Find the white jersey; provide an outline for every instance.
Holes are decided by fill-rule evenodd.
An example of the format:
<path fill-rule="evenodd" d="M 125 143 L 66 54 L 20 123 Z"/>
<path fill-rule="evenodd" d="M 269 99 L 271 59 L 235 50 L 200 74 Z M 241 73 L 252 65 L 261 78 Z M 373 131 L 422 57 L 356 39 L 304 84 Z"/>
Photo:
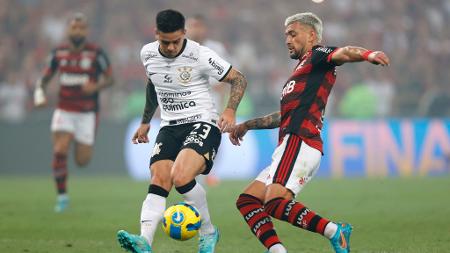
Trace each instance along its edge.
<path fill-rule="evenodd" d="M 219 117 L 213 99 L 209 78 L 212 77 L 220 81 L 227 75 L 231 68 L 231 64 L 224 60 L 209 48 L 202 46 L 192 40 L 186 39 L 182 49 L 178 56 L 171 58 L 164 57 L 159 50 L 159 42 L 155 41 L 144 46 L 141 51 L 141 60 L 145 68 L 147 76 L 154 84 L 161 112 L 161 126 L 181 124 L 202 121 L 215 124 Z"/>

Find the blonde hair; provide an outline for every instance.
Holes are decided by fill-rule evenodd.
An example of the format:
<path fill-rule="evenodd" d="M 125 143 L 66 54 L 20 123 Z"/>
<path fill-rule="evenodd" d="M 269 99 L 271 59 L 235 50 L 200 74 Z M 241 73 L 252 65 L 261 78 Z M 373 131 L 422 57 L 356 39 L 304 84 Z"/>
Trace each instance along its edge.
<path fill-rule="evenodd" d="M 301 23 L 302 24 L 307 25 L 313 28 L 316 33 L 318 42 L 319 43 L 321 42 L 322 38 L 323 25 L 321 20 L 316 14 L 309 12 L 306 12 L 302 13 L 298 13 L 293 15 L 286 18 L 285 22 L 285 26 L 287 26 L 292 23 L 297 22 Z"/>

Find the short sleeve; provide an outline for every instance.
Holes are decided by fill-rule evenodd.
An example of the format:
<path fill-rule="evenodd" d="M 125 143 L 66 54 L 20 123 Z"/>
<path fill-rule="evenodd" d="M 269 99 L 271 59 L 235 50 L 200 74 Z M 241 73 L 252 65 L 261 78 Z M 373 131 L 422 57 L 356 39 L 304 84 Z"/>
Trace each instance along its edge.
<path fill-rule="evenodd" d="M 96 62 L 99 68 L 99 72 L 103 73 L 108 74 L 111 72 L 111 66 L 110 61 L 107 55 L 103 49 L 98 49 L 97 55 L 96 58 Z"/>
<path fill-rule="evenodd" d="M 327 68 L 334 67 L 337 65 L 330 59 L 337 48 L 337 47 L 318 46 L 313 48 L 312 52 L 311 61 L 313 65 L 322 67 Z"/>
<path fill-rule="evenodd" d="M 215 52 L 207 47 L 200 46 L 200 60 L 201 68 L 204 74 L 217 80 L 221 82 L 232 68 L 231 64 L 226 61 Z"/>
<path fill-rule="evenodd" d="M 44 71 L 44 75 L 48 76 L 49 75 L 53 75 L 56 71 L 58 67 L 58 63 L 56 55 L 56 49 L 54 49 L 54 51 L 53 49 L 49 55 L 48 54 L 46 66 Z"/>

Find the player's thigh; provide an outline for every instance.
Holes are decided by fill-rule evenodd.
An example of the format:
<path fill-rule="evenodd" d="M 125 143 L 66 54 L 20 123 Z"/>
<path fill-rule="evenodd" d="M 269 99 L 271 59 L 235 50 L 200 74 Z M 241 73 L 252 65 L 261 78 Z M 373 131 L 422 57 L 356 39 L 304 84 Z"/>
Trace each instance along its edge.
<path fill-rule="evenodd" d="M 184 149 L 190 150 L 179 159 L 181 160 L 189 160 L 189 154 L 192 154 L 196 159 L 191 162 L 197 166 L 194 168 L 188 168 L 183 162 L 176 163 L 176 167 L 172 170 L 177 171 L 183 171 L 190 170 L 195 173 L 207 175 L 211 171 L 221 140 L 221 132 L 217 127 L 211 124 L 203 122 L 196 122 L 198 123 L 186 124 L 184 131 L 184 138 L 181 150 L 184 151 Z M 200 156 L 203 160 L 202 167 L 197 164 L 201 161 Z M 180 150 L 180 154 L 177 156 L 177 160 L 182 152 Z M 199 155 L 195 155 L 196 152 Z"/>
<path fill-rule="evenodd" d="M 97 123 L 97 114 L 94 112 L 74 112 L 73 116 L 75 120 L 75 124 L 74 137 L 77 143 L 82 144 L 85 146 L 93 146 L 95 138 L 96 129 Z"/>
<path fill-rule="evenodd" d="M 60 109 L 56 109 L 53 114 L 51 123 L 51 127 L 53 147 L 53 153 L 67 154 L 70 147 L 71 142 L 73 139 L 73 134 L 75 130 L 75 120 L 70 112 L 65 111 Z"/>
<path fill-rule="evenodd" d="M 192 181 L 196 176 L 200 174 L 206 169 L 206 165 L 205 158 L 196 151 L 190 148 L 183 148 L 179 153 L 172 167 L 171 176 L 173 184 L 177 187 L 182 186 Z"/>
<path fill-rule="evenodd" d="M 75 150 L 75 160 L 78 166 L 86 166 L 90 161 L 92 157 L 93 150 L 93 146 L 77 142 L 76 141 Z"/>
<path fill-rule="evenodd" d="M 272 162 L 270 166 L 267 190 L 266 195 L 266 201 L 277 197 L 292 198 L 299 193 L 304 186 L 312 179 L 320 164 L 321 152 L 309 146 L 302 141 L 300 137 L 293 135 L 286 135 L 281 143 L 276 149 L 272 158 Z"/>
<path fill-rule="evenodd" d="M 161 187 L 168 191 L 172 188 L 171 173 L 171 169 L 173 165 L 174 162 L 171 160 L 159 160 L 151 164 L 150 168 L 151 172 L 151 178 L 150 183 Z"/>
<path fill-rule="evenodd" d="M 154 146 L 150 155 L 150 168 L 152 168 L 153 164 L 159 161 L 169 160 L 173 162 L 176 158 L 180 150 L 182 143 L 182 138 L 179 138 L 178 133 L 178 126 L 167 126 L 162 128 L 161 128 L 156 138 Z M 169 172 L 170 174 L 170 167 Z"/>

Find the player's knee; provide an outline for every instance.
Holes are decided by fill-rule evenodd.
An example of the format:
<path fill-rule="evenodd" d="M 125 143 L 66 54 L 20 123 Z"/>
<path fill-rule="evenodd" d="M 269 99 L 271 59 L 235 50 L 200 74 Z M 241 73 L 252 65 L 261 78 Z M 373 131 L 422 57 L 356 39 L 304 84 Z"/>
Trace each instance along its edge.
<path fill-rule="evenodd" d="M 176 187 L 180 187 L 185 185 L 189 183 L 189 182 L 193 180 L 185 175 L 175 173 L 173 174 L 172 175 L 172 182 L 175 186 Z"/>
<path fill-rule="evenodd" d="M 171 188 L 171 184 L 170 177 L 169 177 L 164 174 L 159 173 L 155 172 L 156 173 L 152 173 L 151 182 L 151 184 L 157 185 L 162 187 L 166 189 L 169 188 L 169 189 Z"/>
<path fill-rule="evenodd" d="M 86 167 L 89 163 L 91 159 L 91 157 L 89 156 L 87 157 L 76 157 L 75 161 L 78 167 Z"/>

